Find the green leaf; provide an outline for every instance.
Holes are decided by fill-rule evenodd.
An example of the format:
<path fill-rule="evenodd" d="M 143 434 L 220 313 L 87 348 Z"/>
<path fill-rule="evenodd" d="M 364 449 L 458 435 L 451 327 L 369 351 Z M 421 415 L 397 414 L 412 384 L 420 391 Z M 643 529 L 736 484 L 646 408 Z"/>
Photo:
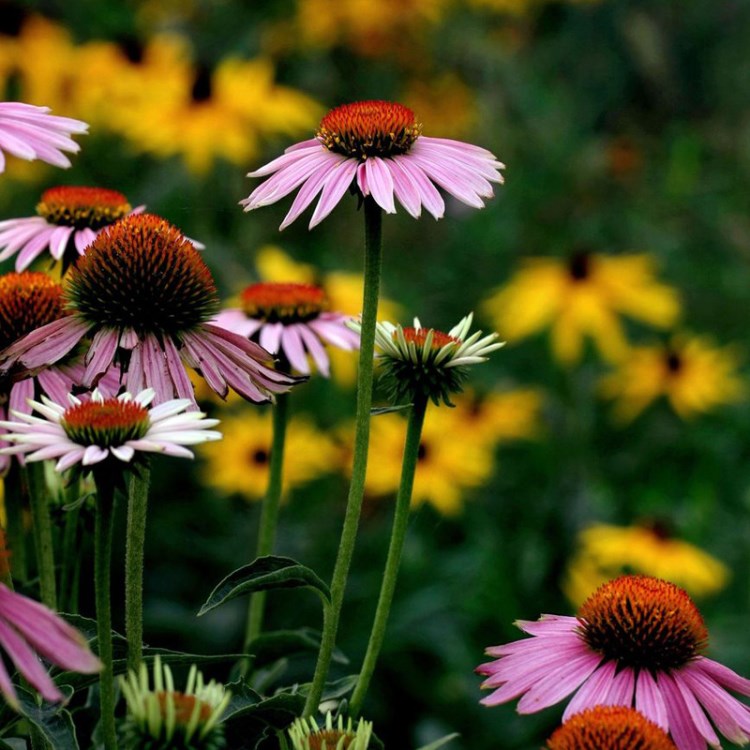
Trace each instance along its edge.
<path fill-rule="evenodd" d="M 314 629 L 305 627 L 295 630 L 282 630 L 267 632 L 253 640 L 248 646 L 248 652 L 253 655 L 253 667 L 268 664 L 294 653 L 307 652 L 317 652 L 320 646 L 321 638 L 320 632 Z M 348 664 L 349 660 L 340 650 L 335 649 L 332 656 L 334 662 L 344 665 Z"/>
<path fill-rule="evenodd" d="M 261 722 L 275 729 L 281 730 L 286 728 L 294 719 L 302 713 L 305 703 L 305 698 L 300 692 L 281 692 L 273 696 L 264 699 L 249 687 L 230 682 L 226 687 L 233 692 L 232 698 L 222 721 L 224 723 L 239 719 L 250 719 Z"/>
<path fill-rule="evenodd" d="M 413 404 L 406 404 L 402 405 L 398 405 L 381 407 L 375 407 L 370 410 L 370 415 L 373 416 L 406 410 L 411 408 Z"/>
<path fill-rule="evenodd" d="M 447 743 L 460 736 L 459 733 L 452 733 L 441 738 L 429 744 L 418 749 L 419 750 L 437 750 L 447 744 Z"/>
<path fill-rule="evenodd" d="M 251 563 L 236 570 L 223 579 L 213 591 L 197 614 L 201 616 L 224 603 L 239 596 L 257 591 L 281 588 L 307 587 L 316 590 L 326 601 L 330 603 L 330 592 L 328 586 L 310 569 L 290 558 L 277 556 L 259 557 Z"/>
<path fill-rule="evenodd" d="M 321 698 L 321 702 L 329 700 L 339 700 L 345 696 L 353 690 L 359 675 L 349 675 L 335 681 L 326 683 Z M 304 695 L 308 694 L 311 687 L 311 683 L 306 683 L 299 686 L 299 692 Z"/>
<path fill-rule="evenodd" d="M 38 729 L 54 750 L 79 750 L 79 748 L 71 715 L 57 704 L 45 703 L 38 705 L 36 695 L 24 688 L 16 688 L 20 705 L 20 711 L 25 718 Z M 68 700 L 73 695 L 73 689 L 66 685 L 60 688 Z"/>

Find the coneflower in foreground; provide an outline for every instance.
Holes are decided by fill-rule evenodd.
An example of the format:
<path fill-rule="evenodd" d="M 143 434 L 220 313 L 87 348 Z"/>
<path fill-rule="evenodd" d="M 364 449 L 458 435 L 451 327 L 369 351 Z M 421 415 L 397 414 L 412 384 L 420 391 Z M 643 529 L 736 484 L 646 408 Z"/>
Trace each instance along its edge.
<path fill-rule="evenodd" d="M 37 216 L 17 218 L 0 221 L 0 262 L 16 255 L 16 271 L 23 271 L 46 250 L 55 261 L 62 260 L 64 270 L 79 256 L 104 228 L 132 213 L 141 213 L 145 207 L 140 205 L 134 209 L 122 193 L 109 189 L 80 186 L 57 186 L 44 191 L 36 208 Z"/>
<path fill-rule="evenodd" d="M 34 372 L 53 364 L 69 353 L 86 335 L 93 338 L 86 348 L 83 386 L 93 386 L 116 362 L 122 365 L 126 389 L 134 394 L 150 386 L 156 391 L 156 404 L 175 398 L 195 398 L 183 361 L 196 370 L 219 396 L 225 397 L 230 387 L 250 401 L 265 401 L 288 389 L 298 380 L 273 369 L 273 357 L 256 343 L 209 322 L 218 309 L 218 299 L 212 275 L 193 243 L 162 218 L 145 214 L 129 216 L 101 232 L 68 274 L 64 296 L 69 316 L 37 329 L 6 350 L 1 359 L 0 372 Z"/>
<path fill-rule="evenodd" d="M 71 163 L 63 152 L 77 153 L 81 148 L 70 136 L 74 134 L 85 134 L 89 126 L 81 121 L 65 117 L 50 115 L 48 107 L 35 106 L 19 102 L 0 102 L 0 174 L 5 170 L 5 152 L 26 160 L 38 159 L 58 167 L 69 167 Z"/>
<path fill-rule="evenodd" d="M 223 310 L 215 319 L 215 323 L 244 336 L 255 338 L 263 348 L 274 354 L 281 354 L 297 372 L 307 375 L 311 370 L 308 358 L 308 353 L 320 373 L 326 377 L 330 376 L 330 360 L 325 348 L 326 343 L 348 352 L 359 348 L 359 335 L 345 325 L 351 318 L 341 313 L 329 311 L 326 293 L 322 288 L 312 284 L 273 282 L 261 282 L 245 287 L 240 296 L 241 307 Z"/>
<path fill-rule="evenodd" d="M 327 711 L 324 725 L 320 727 L 314 719 L 299 718 L 294 721 L 287 731 L 291 742 L 292 750 L 367 750 L 372 734 L 372 723 L 360 719 L 357 723 L 355 730 L 351 717 L 345 720 L 341 714 L 335 722 L 331 713 Z"/>
<path fill-rule="evenodd" d="M 750 738 L 750 708 L 731 695 L 729 689 L 750 697 L 750 681 L 703 655 L 709 637 L 701 615 L 687 594 L 674 584 L 644 576 L 623 576 L 601 586 L 581 607 L 577 617 L 544 615 L 537 622 L 521 621 L 517 625 L 532 638 L 486 649 L 488 655 L 499 658 L 478 667 L 477 672 L 488 677 L 481 686 L 494 691 L 481 702 L 492 707 L 520 697 L 517 710 L 524 715 L 552 706 L 575 692 L 563 715 L 563 722 L 578 712 L 599 705 L 632 706 L 671 735 L 679 750 L 705 750 L 707 744 L 721 746 L 715 728 L 732 742 L 744 745 Z"/>
<path fill-rule="evenodd" d="M 248 175 L 252 177 L 272 176 L 241 202 L 246 211 L 275 203 L 296 189 L 300 189 L 279 229 L 286 228 L 321 194 L 308 226 L 312 228 L 328 216 L 350 188 L 355 188 L 361 196 L 370 196 L 386 213 L 396 213 L 395 197 L 412 217 L 419 218 L 423 207 L 437 219 L 443 217 L 445 204 L 437 185 L 460 201 L 475 208 L 483 208 L 485 199 L 493 197 L 492 183 L 503 183 L 500 171 L 505 166 L 487 149 L 459 141 L 422 136 L 422 127 L 413 111 L 400 104 L 375 100 L 345 104 L 331 110 L 323 118 L 315 137 L 288 147 L 283 155 Z"/>
<path fill-rule="evenodd" d="M 91 652 L 83 635 L 68 624 L 51 610 L 39 603 L 8 589 L 4 584 L 0 584 L 0 645 L 23 678 L 48 701 L 62 701 L 64 697 L 38 658 L 41 657 L 60 668 L 87 674 L 100 671 L 102 665 L 98 658 Z M 10 705 L 18 709 L 17 694 L 2 659 L 0 659 L 0 690 Z"/>

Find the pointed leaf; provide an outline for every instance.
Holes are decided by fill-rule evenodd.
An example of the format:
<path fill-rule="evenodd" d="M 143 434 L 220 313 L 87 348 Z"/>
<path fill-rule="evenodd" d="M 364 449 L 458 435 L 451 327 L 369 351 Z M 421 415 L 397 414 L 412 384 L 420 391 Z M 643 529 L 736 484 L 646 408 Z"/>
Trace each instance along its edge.
<path fill-rule="evenodd" d="M 326 601 L 330 601 L 330 592 L 327 585 L 310 569 L 290 558 L 277 556 L 259 557 L 251 563 L 236 570 L 223 579 L 212 592 L 198 613 L 201 616 L 227 601 L 242 595 L 258 591 L 280 588 L 308 587 L 317 591 Z"/>
<path fill-rule="evenodd" d="M 419 750 L 437 750 L 447 744 L 447 743 L 460 736 L 459 733 L 452 733 L 441 738 L 429 744 L 418 749 Z"/>
<path fill-rule="evenodd" d="M 23 688 L 17 688 L 17 692 L 20 706 L 20 711 L 27 720 L 37 728 L 54 750 L 79 750 L 79 748 L 71 715 L 61 705 L 44 702 L 41 706 L 37 704 L 36 695 Z M 74 691 L 68 686 L 64 686 L 60 689 L 69 700 Z"/>
<path fill-rule="evenodd" d="M 304 652 L 317 652 L 320 646 L 321 638 L 320 632 L 311 628 L 301 628 L 296 630 L 279 630 L 265 633 L 253 640 L 248 646 L 248 652 L 253 655 L 253 666 L 261 666 L 295 653 Z M 334 662 L 345 665 L 349 663 L 348 659 L 340 650 L 335 649 L 332 658 Z"/>

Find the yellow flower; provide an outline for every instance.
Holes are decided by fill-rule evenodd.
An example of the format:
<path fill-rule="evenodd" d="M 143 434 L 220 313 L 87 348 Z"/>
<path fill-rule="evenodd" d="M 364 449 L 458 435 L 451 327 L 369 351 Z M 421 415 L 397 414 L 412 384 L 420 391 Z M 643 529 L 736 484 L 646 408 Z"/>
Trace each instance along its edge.
<path fill-rule="evenodd" d="M 457 419 L 452 408 L 434 408 L 427 411 L 422 436 L 411 504 L 415 506 L 428 502 L 444 515 L 454 515 L 460 511 L 466 494 L 486 482 L 492 475 L 494 463 L 492 441 L 477 433 L 473 438 L 467 435 L 456 436 Z M 369 460 L 365 491 L 375 497 L 395 494 L 399 484 L 406 423 L 400 415 L 392 413 L 375 416 L 372 421 Z"/>
<path fill-rule="evenodd" d="M 500 442 L 538 438 L 541 432 L 540 414 L 544 396 L 540 390 L 531 388 L 521 388 L 488 393 L 469 392 L 454 399 L 457 430 L 462 434 L 481 434 L 491 441 Z"/>
<path fill-rule="evenodd" d="M 578 536 L 577 550 L 567 568 L 563 589 L 570 601 L 577 607 L 601 584 L 624 573 L 640 573 L 670 581 L 686 589 L 692 596 L 699 597 L 716 593 L 726 586 L 730 574 L 725 565 L 699 548 L 687 542 L 666 536 L 657 526 L 640 525 L 625 527 L 597 524 L 584 529 Z"/>
<path fill-rule="evenodd" d="M 614 408 L 615 416 L 623 421 L 632 420 L 652 402 L 661 397 L 665 397 L 677 414 L 683 418 L 689 418 L 717 407 L 741 400 L 746 392 L 746 385 L 737 374 L 738 358 L 736 350 L 730 346 L 720 348 L 712 345 L 705 337 L 675 337 L 668 345 L 634 347 L 615 372 L 601 379 L 601 394 L 616 401 Z"/>
<path fill-rule="evenodd" d="M 622 359 L 628 347 L 619 315 L 625 315 L 661 328 L 669 327 L 677 320 L 680 308 L 676 290 L 655 280 L 655 263 L 649 255 L 639 254 L 610 257 L 593 254 L 578 254 L 567 260 L 552 258 L 530 258 L 506 285 L 494 293 L 485 303 L 484 308 L 501 336 L 512 342 L 532 335 L 546 328 L 551 328 L 551 343 L 555 357 L 568 366 L 581 358 L 585 336 L 591 337 L 605 360 L 616 361 Z"/>
<path fill-rule="evenodd" d="M 363 280 L 361 274 L 351 272 L 339 271 L 320 273 L 311 265 L 296 262 L 280 247 L 273 245 L 267 245 L 260 248 L 256 255 L 255 264 L 262 281 L 309 283 L 320 285 L 326 292 L 331 310 L 353 316 L 357 316 L 362 312 Z M 356 380 L 357 354 L 331 348 L 329 352 L 332 364 L 332 372 L 336 381 L 346 387 L 353 386 Z M 378 312 L 378 320 L 399 319 L 401 312 L 400 306 L 391 300 L 381 297 L 379 301 Z"/>
<path fill-rule="evenodd" d="M 479 118 L 475 94 L 459 77 L 451 73 L 430 76 L 427 80 L 413 80 L 399 99 L 416 112 L 422 122 L 436 123 L 437 129 L 431 129 L 431 135 L 452 138 L 462 138 L 471 134 Z"/>
<path fill-rule="evenodd" d="M 223 437 L 221 450 L 214 450 L 210 444 L 200 453 L 205 459 L 202 471 L 202 479 L 205 485 L 227 495 L 238 494 L 251 501 L 264 499 L 266 491 L 272 434 L 271 411 L 247 408 L 222 418 L 221 427 Z M 334 470 L 340 464 L 339 449 L 333 441 L 304 417 L 292 417 L 287 428 L 283 473 L 283 487 L 285 492 L 311 481 Z"/>

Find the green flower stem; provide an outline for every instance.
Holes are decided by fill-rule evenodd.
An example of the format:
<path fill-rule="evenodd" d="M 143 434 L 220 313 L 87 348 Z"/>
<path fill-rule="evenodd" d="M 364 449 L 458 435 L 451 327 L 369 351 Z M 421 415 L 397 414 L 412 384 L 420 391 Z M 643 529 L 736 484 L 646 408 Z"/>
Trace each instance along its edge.
<path fill-rule="evenodd" d="M 130 472 L 128 487 L 125 569 L 125 629 L 128 646 L 127 657 L 128 669 L 137 670 L 142 660 L 143 638 L 143 598 L 144 554 L 150 471 L 148 462 L 140 465 L 137 471 Z"/>
<path fill-rule="evenodd" d="M 427 397 L 421 394 L 416 396 L 410 412 L 405 441 L 400 482 L 397 497 L 390 542 L 377 606 L 366 654 L 349 704 L 349 713 L 353 718 L 359 715 L 371 680 L 384 638 L 389 614 L 398 576 L 399 568 L 410 515 L 411 499 L 427 402 Z"/>
<path fill-rule="evenodd" d="M 382 211 L 370 196 L 364 199 L 365 225 L 364 297 L 361 324 L 355 433 L 352 471 L 344 522 L 331 583 L 331 604 L 324 608 L 323 631 L 315 672 L 302 716 L 309 717 L 318 709 L 333 652 L 348 574 L 354 548 L 363 498 L 369 443 L 370 414 L 372 399 L 375 330 L 377 315 L 382 253 Z"/>
<path fill-rule="evenodd" d="M 27 477 L 38 573 L 40 582 L 41 601 L 51 609 L 57 610 L 57 601 L 53 539 L 48 493 L 44 476 L 44 467 L 43 462 L 30 462 L 24 469 Z"/>
<path fill-rule="evenodd" d="M 275 541 L 282 490 L 282 479 L 285 441 L 289 410 L 289 394 L 282 394 L 276 397 L 276 404 L 272 407 L 273 424 L 272 444 L 270 454 L 269 476 L 267 489 L 261 513 L 256 552 L 256 558 L 272 554 Z M 261 591 L 251 595 L 250 599 L 245 640 L 245 652 L 251 642 L 261 634 L 267 592 Z"/>
<path fill-rule="evenodd" d="M 105 468 L 95 476 L 97 489 L 97 502 L 94 545 L 95 553 L 94 565 L 95 569 L 95 596 L 98 642 L 98 655 L 103 664 L 103 668 L 100 674 L 100 694 L 101 730 L 105 750 L 117 750 L 117 740 L 114 715 L 115 701 L 113 663 L 110 583 L 115 492 L 112 477 L 107 476 Z"/>
<path fill-rule="evenodd" d="M 22 488 L 19 483 L 6 481 L 5 492 L 5 505 L 7 522 L 6 529 L 6 549 L 10 551 L 10 572 L 15 579 L 22 582 L 26 580 L 27 576 L 26 551 L 26 543 L 23 524 L 23 513 Z"/>

